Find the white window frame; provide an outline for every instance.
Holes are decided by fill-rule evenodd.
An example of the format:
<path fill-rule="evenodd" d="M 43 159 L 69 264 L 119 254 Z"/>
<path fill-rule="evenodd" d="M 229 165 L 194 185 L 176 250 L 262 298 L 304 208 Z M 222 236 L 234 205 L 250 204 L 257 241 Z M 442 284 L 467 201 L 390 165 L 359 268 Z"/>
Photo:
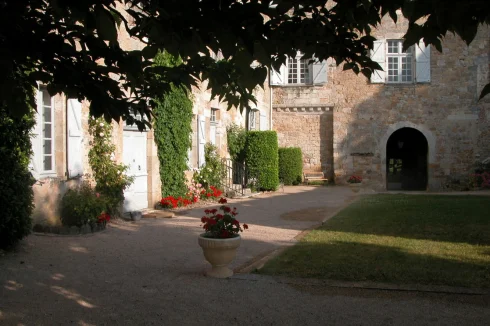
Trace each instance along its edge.
<path fill-rule="evenodd" d="M 386 84 L 411 84 L 415 83 L 415 77 L 416 65 L 413 46 L 409 47 L 406 52 L 403 52 L 403 40 L 393 39 L 387 39 L 385 43 L 386 69 Z M 410 63 L 410 72 L 411 80 L 403 81 L 403 64 L 402 62 L 403 58 L 407 58 Z M 396 58 L 398 67 L 397 68 L 397 74 L 396 76 L 398 80 L 390 80 L 391 77 L 396 75 L 390 75 L 390 58 Z M 390 53 L 390 42 L 396 42 L 397 53 Z"/>
<path fill-rule="evenodd" d="M 52 96 L 50 96 L 50 106 L 48 107 L 44 105 L 44 94 L 43 90 L 47 91 L 46 86 L 40 85 L 38 91 L 40 95 L 39 98 L 38 108 L 39 110 L 38 121 L 41 125 L 40 140 L 37 146 L 40 146 L 40 150 L 39 152 L 41 155 L 39 162 L 41 163 L 40 166 L 41 171 L 40 172 L 41 175 L 51 174 L 55 174 L 56 167 L 55 156 L 55 131 L 54 124 L 55 126 L 54 105 L 54 100 Z M 44 113 L 46 108 L 50 109 L 51 120 L 50 122 L 51 134 L 51 138 L 45 138 L 45 130 Z M 44 148 L 44 140 L 51 139 L 51 154 L 46 154 Z M 46 156 L 51 156 L 51 169 L 46 171 L 45 167 L 44 162 Z"/>
<path fill-rule="evenodd" d="M 249 130 L 256 130 L 256 113 L 259 111 L 255 109 L 253 109 L 249 111 Z"/>
<path fill-rule="evenodd" d="M 311 58 L 306 58 L 302 59 L 303 55 L 298 51 L 297 54 L 294 58 L 286 58 L 285 63 L 280 66 L 278 70 L 270 69 L 269 84 L 272 86 L 305 86 L 307 87 L 321 85 L 326 85 L 328 78 L 328 73 L 327 60 L 321 61 Z M 296 76 L 290 80 L 289 76 L 290 66 L 292 62 L 295 62 L 298 69 L 296 71 Z M 302 83 L 301 74 L 301 65 L 303 64 L 305 74 Z"/>
<path fill-rule="evenodd" d="M 220 109 L 215 108 L 211 108 L 210 111 L 210 123 L 213 124 L 217 124 L 218 122 L 217 114 L 219 110 Z"/>
<path fill-rule="evenodd" d="M 288 58 L 286 72 L 286 84 L 291 85 L 307 85 L 311 84 L 310 81 L 310 74 L 311 74 L 309 62 L 311 59 L 306 58 L 302 58 L 302 54 L 299 52 L 295 58 Z M 293 74 L 291 72 L 291 64 L 295 64 L 296 68 L 296 72 Z M 304 68 L 304 74 L 303 78 L 301 77 L 302 71 L 302 64 Z"/>

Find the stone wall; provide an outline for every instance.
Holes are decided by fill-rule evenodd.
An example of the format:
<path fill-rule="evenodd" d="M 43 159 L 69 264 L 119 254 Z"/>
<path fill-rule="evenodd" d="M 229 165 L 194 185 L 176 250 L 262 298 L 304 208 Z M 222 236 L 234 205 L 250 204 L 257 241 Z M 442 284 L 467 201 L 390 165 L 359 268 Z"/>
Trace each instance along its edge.
<path fill-rule="evenodd" d="M 421 131 L 429 142 L 429 190 L 441 190 L 449 178 L 468 175 L 475 161 L 490 156 L 490 95 L 478 102 L 479 93 L 489 80 L 490 28 L 481 28 L 472 44 L 468 46 L 456 36 L 446 35 L 441 54 L 432 46 L 431 53 L 431 82 L 426 84 L 372 84 L 362 75 L 357 76 L 351 71 L 343 71 L 342 66 L 336 67 L 333 62 L 328 62 L 328 82 L 322 86 L 284 87 L 273 87 L 273 107 L 293 107 L 328 106 L 333 108 L 333 131 L 332 144 L 319 144 L 333 147 L 333 166 L 336 183 L 343 183 L 350 174 L 361 174 L 375 189 L 386 189 L 386 143 L 390 135 L 399 128 L 410 127 Z M 397 39 L 402 37 L 407 24 L 402 21 L 395 25 L 388 17 L 376 31 L 378 39 Z M 291 139 L 290 133 L 284 133 L 284 113 L 273 113 L 274 128 L 280 133 L 281 139 Z M 307 120 L 296 120 L 295 129 L 309 129 Z M 304 146 L 310 140 L 297 139 Z M 317 155 L 316 160 L 322 159 Z"/>
<path fill-rule="evenodd" d="M 197 116 L 202 114 L 205 118 L 206 134 L 206 142 L 210 142 L 210 128 L 211 124 L 210 119 L 211 113 L 211 109 L 218 109 L 217 116 L 217 120 L 215 124 L 216 128 L 216 145 L 218 148 L 218 152 L 221 157 L 229 157 L 227 146 L 227 135 L 226 128 L 232 124 L 236 124 L 245 128 L 245 111 L 241 112 L 236 108 L 228 109 L 228 103 L 220 102 L 215 98 L 211 98 L 211 91 L 207 89 L 207 82 L 203 82 L 197 87 L 192 87 L 193 109 L 193 115 L 192 127 L 193 131 L 191 136 L 192 140 L 192 150 L 190 156 L 190 168 L 197 168 L 198 160 L 198 127 Z M 254 92 L 257 99 L 257 105 L 251 105 L 258 109 L 256 129 L 259 130 L 260 120 L 260 116 L 259 112 L 263 114 L 266 120 L 265 124 L 268 128 L 270 120 L 270 98 L 269 89 L 266 82 L 264 89 L 258 87 Z"/>
<path fill-rule="evenodd" d="M 310 171 L 324 171 L 329 178 L 333 173 L 333 116 L 330 107 L 309 107 L 274 107 L 273 111 L 274 119 L 274 129 L 278 134 L 279 147 L 300 147 L 303 155 L 303 169 Z"/>

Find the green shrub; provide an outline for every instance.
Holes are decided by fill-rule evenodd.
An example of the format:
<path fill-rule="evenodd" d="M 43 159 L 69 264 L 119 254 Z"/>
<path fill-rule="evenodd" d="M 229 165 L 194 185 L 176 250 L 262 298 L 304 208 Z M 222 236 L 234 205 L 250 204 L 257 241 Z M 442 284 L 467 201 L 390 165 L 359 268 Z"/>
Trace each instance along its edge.
<path fill-rule="evenodd" d="M 225 177 L 225 171 L 220 157 L 217 152 L 217 147 L 210 143 L 206 143 L 204 148 L 205 154 L 205 163 L 203 167 L 198 171 L 194 173 L 193 179 L 196 183 L 200 183 L 205 189 L 209 190 L 209 186 L 214 186 L 220 188 Z"/>
<path fill-rule="evenodd" d="M 279 184 L 278 169 L 278 141 L 276 131 L 251 131 L 247 133 L 246 152 L 246 162 L 248 173 L 248 179 L 257 190 L 276 190 Z"/>
<path fill-rule="evenodd" d="M 106 198 L 107 204 L 107 212 L 111 215 L 119 215 L 121 205 L 124 200 L 124 190 L 131 185 L 134 180 L 134 177 L 129 177 L 124 173 L 128 170 L 128 166 L 118 163 L 114 159 L 116 146 L 112 141 L 112 125 L 108 123 L 102 118 L 97 118 L 90 117 L 89 122 L 89 133 L 93 136 L 93 140 L 89 143 L 93 146 L 89 151 L 89 163 L 93 172 L 94 178 L 96 182 L 96 190 Z"/>
<path fill-rule="evenodd" d="M 192 144 L 190 136 L 192 132 L 191 126 L 193 113 L 192 108 L 193 104 L 188 95 L 188 90 L 171 84 L 171 89 L 165 94 L 153 100 L 155 103 L 154 111 L 155 115 L 154 126 L 155 140 L 158 150 L 158 155 L 160 166 L 160 176 L 162 187 L 162 196 L 166 197 L 170 196 L 177 197 L 186 195 L 187 191 L 185 172 L 188 168 L 188 151 Z M 155 58 L 155 65 L 159 66 L 168 67 L 179 65 L 182 61 L 166 52 L 159 52 Z"/>
<path fill-rule="evenodd" d="M 108 203 L 104 196 L 98 193 L 93 189 L 92 189 L 88 183 L 82 183 L 78 189 L 69 189 L 62 198 L 61 203 L 61 221 L 64 226 L 76 226 L 80 227 L 86 224 L 93 224 L 97 222 L 99 216 L 106 211 Z"/>
<path fill-rule="evenodd" d="M 34 125 L 33 112 L 21 117 L 12 117 L 7 107 L 0 105 L 0 156 L 1 160 L 0 169 L 0 248 L 7 248 L 12 246 L 25 236 L 29 234 L 31 230 L 31 215 L 33 208 L 33 193 L 32 186 L 35 181 L 29 171 L 29 166 L 31 151 L 30 131 Z M 33 91 L 25 94 L 26 97 L 33 96 Z"/>
<path fill-rule="evenodd" d="M 238 162 L 243 163 L 245 160 L 245 148 L 247 136 L 247 132 L 246 129 L 235 124 L 230 125 L 232 126 L 227 127 L 227 144 L 229 153 L 231 158 L 234 162 Z"/>
<path fill-rule="evenodd" d="M 302 178 L 303 162 L 301 149 L 298 147 L 292 147 L 288 148 L 279 148 L 278 152 L 279 160 L 279 179 L 286 185 L 296 185 L 302 182 Z"/>

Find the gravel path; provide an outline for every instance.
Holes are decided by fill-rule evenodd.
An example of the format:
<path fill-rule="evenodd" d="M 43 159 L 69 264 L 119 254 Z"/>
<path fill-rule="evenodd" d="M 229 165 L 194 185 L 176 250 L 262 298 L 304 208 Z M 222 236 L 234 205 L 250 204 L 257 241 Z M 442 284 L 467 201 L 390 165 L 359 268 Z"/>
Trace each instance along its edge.
<path fill-rule="evenodd" d="M 201 231 L 199 218 L 203 208 L 181 212 L 175 219 L 147 219 L 134 223 L 121 222 L 110 224 L 107 231 L 87 236 L 69 237 L 30 235 L 16 251 L 0 257 L 0 325 L 299 325 L 337 324 L 342 325 L 412 325 L 416 324 L 469 325 L 487 324 L 490 319 L 489 296 L 450 295 L 336 288 L 307 285 L 291 285 L 269 277 L 237 277 L 223 280 L 207 278 L 202 274 L 208 267 L 197 244 L 197 236 Z M 317 209 L 323 214 L 333 212 L 354 198 L 349 189 L 341 187 L 285 187 L 285 191 L 231 202 L 240 210 L 239 221 L 249 224 L 250 229 L 243 234 L 243 241 L 232 267 L 237 268 L 284 245 L 291 244 L 300 232 L 315 225 L 326 216 L 319 216 L 318 222 L 304 217 L 281 219 L 281 215 L 294 211 Z"/>

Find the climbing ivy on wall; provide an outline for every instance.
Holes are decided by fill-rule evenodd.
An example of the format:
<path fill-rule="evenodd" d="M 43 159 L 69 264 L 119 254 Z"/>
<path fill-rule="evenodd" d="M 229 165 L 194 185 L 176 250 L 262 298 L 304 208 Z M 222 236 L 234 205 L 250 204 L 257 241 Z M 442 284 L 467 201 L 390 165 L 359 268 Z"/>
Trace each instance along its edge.
<path fill-rule="evenodd" d="M 184 88 L 176 86 L 172 84 L 170 90 L 166 93 L 159 97 L 154 99 L 155 104 L 154 111 L 155 116 L 154 127 L 155 139 L 158 149 L 158 156 L 160 164 L 160 175 L 162 186 L 162 197 L 172 196 L 176 197 L 185 195 L 187 191 L 186 182 L 184 171 L 188 169 L 187 161 L 188 151 L 192 144 L 190 136 L 192 131 L 191 125 L 192 119 L 192 102 L 189 97 L 189 91 Z M 155 64 L 161 66 L 170 67 L 182 64 L 181 60 L 165 52 L 159 52 L 155 58 Z"/>

